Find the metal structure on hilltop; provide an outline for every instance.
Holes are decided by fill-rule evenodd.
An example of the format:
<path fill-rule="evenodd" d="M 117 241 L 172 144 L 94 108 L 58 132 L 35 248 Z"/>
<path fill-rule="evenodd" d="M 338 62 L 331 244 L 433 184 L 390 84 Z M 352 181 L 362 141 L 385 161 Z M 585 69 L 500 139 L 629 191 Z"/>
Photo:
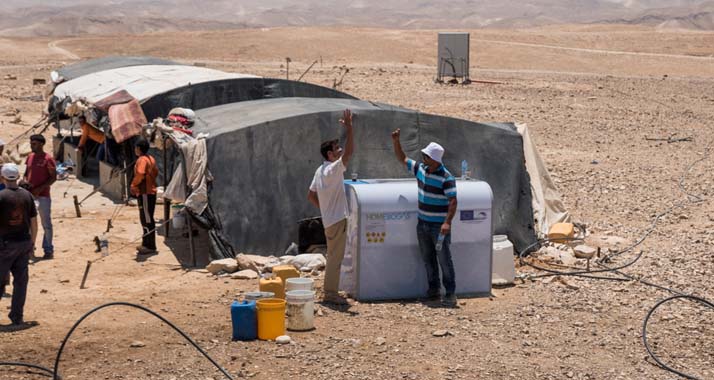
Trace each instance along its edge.
<path fill-rule="evenodd" d="M 457 83 L 460 78 L 462 84 L 467 84 L 471 83 L 469 72 L 470 34 L 461 32 L 440 32 L 438 35 L 438 61 L 436 83 L 444 83 L 444 77 L 452 77 L 449 83 Z"/>

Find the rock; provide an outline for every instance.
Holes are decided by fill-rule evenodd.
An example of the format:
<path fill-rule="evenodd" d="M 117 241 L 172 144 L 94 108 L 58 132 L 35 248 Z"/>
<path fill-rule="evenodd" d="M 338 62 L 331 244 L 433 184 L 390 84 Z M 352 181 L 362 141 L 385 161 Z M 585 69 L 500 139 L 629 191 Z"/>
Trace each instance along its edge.
<path fill-rule="evenodd" d="M 319 270 L 324 268 L 326 264 L 326 259 L 324 255 L 317 253 L 315 254 L 302 254 L 298 255 L 292 260 L 291 264 L 301 271 L 313 271 L 317 269 Z"/>
<path fill-rule="evenodd" d="M 560 260 L 564 265 L 571 266 L 576 265 L 577 261 L 576 257 L 569 251 L 560 251 Z"/>
<path fill-rule="evenodd" d="M 436 337 L 442 337 L 447 336 L 452 334 L 447 330 L 437 330 L 433 332 L 432 331 L 432 335 Z"/>
<path fill-rule="evenodd" d="M 145 343 L 144 343 L 140 341 L 135 341 L 130 344 L 130 348 L 141 348 L 146 346 Z"/>
<path fill-rule="evenodd" d="M 555 247 L 550 246 L 545 249 L 545 257 L 557 262 L 570 266 L 576 264 L 577 260 L 573 254 L 569 251 L 559 249 Z"/>
<path fill-rule="evenodd" d="M 602 236 L 601 239 L 602 241 L 605 245 L 614 246 L 624 245 L 627 241 L 626 239 L 620 237 L 614 236 Z"/>
<path fill-rule="evenodd" d="M 257 279 L 260 275 L 255 271 L 251 269 L 245 269 L 240 271 L 236 272 L 231 275 L 231 278 L 236 279 Z"/>
<path fill-rule="evenodd" d="M 228 259 L 215 260 L 208 264 L 206 268 L 209 272 L 215 275 L 221 272 L 221 271 L 225 272 L 230 273 L 236 272 L 239 268 L 236 259 L 230 258 L 226 258 Z"/>
<path fill-rule="evenodd" d="M 253 260 L 249 256 L 251 255 L 246 255 L 241 253 L 237 255 L 235 259 L 237 263 L 239 270 L 252 270 L 259 274 L 262 270 L 262 266 L 260 266 Z"/>
<path fill-rule="evenodd" d="M 574 248 L 575 257 L 578 258 L 585 259 L 589 259 L 593 257 L 597 251 L 597 249 L 589 246 L 587 245 L 579 245 Z"/>
<path fill-rule="evenodd" d="M 8 74 L 6 75 L 5 75 L 3 79 L 6 80 L 17 80 L 17 76 L 13 74 Z"/>
<path fill-rule="evenodd" d="M 287 265 L 292 264 L 292 262 L 296 256 L 292 255 L 285 255 L 280 257 L 279 256 L 279 260 L 282 265 Z"/>
<path fill-rule="evenodd" d="M 382 337 L 378 337 L 375 341 L 374 345 L 375 344 L 377 346 L 381 346 L 385 344 L 386 344 L 386 339 Z"/>
<path fill-rule="evenodd" d="M 282 345 L 291 343 L 291 341 L 292 341 L 290 337 L 286 335 L 280 335 L 282 336 L 278 336 L 275 341 L 276 341 L 277 344 L 281 344 Z"/>

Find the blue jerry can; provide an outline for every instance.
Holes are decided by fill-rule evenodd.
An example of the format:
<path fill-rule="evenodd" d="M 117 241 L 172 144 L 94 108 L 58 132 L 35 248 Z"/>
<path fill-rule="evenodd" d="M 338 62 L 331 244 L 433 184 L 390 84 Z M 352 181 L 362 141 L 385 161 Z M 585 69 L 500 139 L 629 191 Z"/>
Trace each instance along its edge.
<path fill-rule="evenodd" d="M 257 338 L 257 324 L 256 305 L 255 301 L 234 301 L 231 305 L 231 314 L 233 330 L 233 339 L 245 341 L 254 340 Z"/>

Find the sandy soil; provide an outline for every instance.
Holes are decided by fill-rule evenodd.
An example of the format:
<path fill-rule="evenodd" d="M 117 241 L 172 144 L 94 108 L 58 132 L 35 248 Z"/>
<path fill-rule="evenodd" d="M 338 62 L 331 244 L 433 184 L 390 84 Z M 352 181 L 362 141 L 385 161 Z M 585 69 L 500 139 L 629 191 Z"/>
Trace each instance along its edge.
<path fill-rule="evenodd" d="M 0 136 L 8 142 L 38 119 L 44 103 L 25 99 L 42 91 L 31 79 L 46 77 L 50 69 L 68 62 L 67 53 L 89 58 L 110 54 L 147 54 L 206 64 L 214 68 L 284 78 L 284 57 L 292 57 L 290 77 L 298 76 L 314 60 L 323 59 L 304 79 L 331 87 L 341 65 L 351 68 L 341 89 L 361 98 L 477 121 L 513 121 L 527 123 L 572 215 L 591 229 L 590 243 L 613 249 L 638 240 L 649 229 L 655 216 L 674 207 L 635 251 L 617 258 L 615 264 L 625 264 L 641 250 L 644 256 L 625 272 L 682 291 L 713 299 L 714 243 L 711 198 L 714 192 L 710 151 L 714 110 L 714 33 L 668 32 L 620 26 L 585 27 L 572 26 L 529 30 L 487 30 L 472 33 L 472 78 L 503 83 L 456 86 L 434 84 L 436 32 L 364 29 L 306 28 L 162 34 L 57 40 L 0 39 L 0 46 L 9 53 L 0 59 Z M 52 187 L 57 259 L 32 265 L 26 317 L 40 323 L 31 330 L 1 333 L 0 358 L 51 366 L 61 339 L 79 315 L 106 301 L 138 302 L 159 312 L 189 333 L 236 377 L 268 378 L 363 379 L 669 379 L 673 376 L 653 365 L 641 343 L 641 323 L 650 307 L 669 293 L 637 283 L 569 278 L 563 282 L 540 279 L 493 291 L 493 297 L 462 300 L 458 309 L 433 308 L 416 302 L 358 303 L 347 309 L 322 308 L 313 332 L 291 334 L 295 343 L 284 347 L 270 342 L 231 343 L 229 303 L 243 292 L 254 290 L 257 283 L 212 277 L 199 270 L 183 270 L 161 237 L 161 253 L 144 262 L 134 261 L 132 241 L 141 235 L 136 208 L 122 207 L 110 238 L 112 255 L 93 266 L 87 289 L 78 289 L 86 261 L 97 257 L 91 239 L 103 230 L 117 205 L 97 194 L 84 203 L 84 219 L 74 218 L 71 195 L 86 196 L 93 188 L 84 181 L 64 182 Z M 64 379 L 218 379 L 222 376 L 179 337 L 155 319 L 130 309 L 100 311 L 79 328 L 66 350 L 61 367 Z M 649 336 L 660 356 L 680 369 L 703 378 L 714 378 L 714 329 L 709 322 L 713 312 L 690 303 L 678 302 L 662 308 L 653 319 Z M 29 379 L 29 373 L 0 369 L 3 379 Z M 693 137 L 692 142 L 648 142 L 646 138 Z M 23 122 L 16 124 L 4 113 L 11 108 L 20 108 Z M 433 337 L 432 331 L 449 330 L 447 337 Z M 146 347 L 130 348 L 133 341 L 143 341 Z M 171 246 L 186 244 L 181 238 L 173 238 Z M 8 74 L 16 75 L 18 80 L 1 80 Z M 0 322 L 8 324 L 4 310 Z M 626 241 L 614 246 L 615 237 Z"/>

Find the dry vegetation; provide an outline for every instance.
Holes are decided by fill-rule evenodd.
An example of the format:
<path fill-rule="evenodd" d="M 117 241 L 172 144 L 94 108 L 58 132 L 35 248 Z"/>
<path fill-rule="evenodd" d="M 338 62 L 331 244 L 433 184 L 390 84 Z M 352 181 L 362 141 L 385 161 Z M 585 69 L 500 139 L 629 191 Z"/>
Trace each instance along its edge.
<path fill-rule="evenodd" d="M 608 248 L 616 236 L 633 243 L 647 231 L 656 215 L 681 204 L 658 222 L 656 230 L 636 250 L 645 254 L 627 273 L 690 293 L 713 299 L 714 239 L 712 159 L 708 150 L 714 138 L 714 33 L 668 32 L 625 26 L 570 26 L 525 30 L 487 30 L 472 32 L 472 77 L 500 81 L 502 85 L 447 86 L 433 83 L 436 32 L 333 28 L 306 28 L 160 34 L 64 40 L 57 45 L 85 58 L 113 54 L 145 54 L 207 64 L 212 67 L 267 76 L 284 76 L 283 59 L 291 56 L 291 78 L 321 56 L 322 60 L 305 79 L 329 87 L 342 64 L 351 68 L 341 89 L 358 97 L 476 121 L 514 121 L 527 123 L 571 213 L 593 231 L 589 242 Z M 86 203 L 87 219 L 74 220 L 70 196 L 62 198 L 70 184 L 62 181 L 53 187 L 57 260 L 33 264 L 26 315 L 40 325 L 21 332 L 1 333 L 0 358 L 50 365 L 62 336 L 82 313 L 103 302 L 122 300 L 145 304 L 180 325 L 234 375 L 253 378 L 380 379 L 669 379 L 673 376 L 652 365 L 641 343 L 641 323 L 648 309 L 668 293 L 633 282 L 568 279 L 564 282 L 537 280 L 494 291 L 491 298 L 463 300 L 457 310 L 433 308 L 415 302 L 358 303 L 346 311 L 323 308 L 314 332 L 291 334 L 296 344 L 281 347 L 269 342 L 231 343 L 228 303 L 243 291 L 254 290 L 253 282 L 217 279 L 198 271 L 181 271 L 167 248 L 145 263 L 134 262 L 131 241 L 140 234 L 135 209 L 124 208 L 111 238 L 112 256 L 94 267 L 88 289 L 78 290 L 85 261 L 95 256 L 91 237 L 102 231 L 115 205 L 98 195 Z M 117 310 L 98 314 L 80 329 L 69 346 L 61 368 L 64 379 L 220 379 L 220 374 L 159 322 L 133 311 Z M 7 54 L 1 59 L 0 76 L 17 75 L 18 80 L 0 80 L 0 136 L 7 141 L 38 117 L 44 103 L 15 100 L 41 91 L 30 83 L 66 59 L 47 49 L 48 39 L 14 40 L 0 40 Z M 713 312 L 688 303 L 675 303 L 656 313 L 649 336 L 664 359 L 702 378 L 714 378 L 714 329 L 709 322 Z M 12 124 L 3 111 L 11 106 L 21 109 L 25 125 Z M 692 137 L 693 142 L 648 142 L 644 138 L 669 136 Z M 92 187 L 75 182 L 68 194 L 86 195 Z M 2 378 L 27 379 L 29 374 L 1 371 Z M 705 202 L 689 203 L 685 191 L 702 196 Z M 436 338 L 431 332 L 446 328 L 452 335 Z M 147 343 L 142 349 L 128 347 L 135 339 Z M 617 259 L 619 265 L 635 257 L 632 252 Z"/>

